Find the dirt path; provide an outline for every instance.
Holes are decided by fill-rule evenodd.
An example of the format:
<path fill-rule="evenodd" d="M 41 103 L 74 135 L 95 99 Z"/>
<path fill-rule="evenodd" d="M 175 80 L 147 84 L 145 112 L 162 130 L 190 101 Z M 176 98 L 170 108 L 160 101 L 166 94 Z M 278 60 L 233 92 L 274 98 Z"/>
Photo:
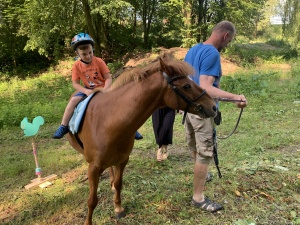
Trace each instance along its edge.
<path fill-rule="evenodd" d="M 125 67 L 135 67 L 135 66 L 144 64 L 148 63 L 154 59 L 161 54 L 168 53 L 169 53 L 174 57 L 179 60 L 183 60 L 186 54 L 188 49 L 184 48 L 183 48 L 176 47 L 168 49 L 162 48 L 159 49 L 159 53 L 141 53 L 134 56 L 130 56 L 133 58 L 128 57 L 128 61 L 125 65 Z M 228 75 L 229 73 L 233 73 L 237 71 L 240 67 L 226 59 L 222 57 L 221 59 L 223 75 Z"/>

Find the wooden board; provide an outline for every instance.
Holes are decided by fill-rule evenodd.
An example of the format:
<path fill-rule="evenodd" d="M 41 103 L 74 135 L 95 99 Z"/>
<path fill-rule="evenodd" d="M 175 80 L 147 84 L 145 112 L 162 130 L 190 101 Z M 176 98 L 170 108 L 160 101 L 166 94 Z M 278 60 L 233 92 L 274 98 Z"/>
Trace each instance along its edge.
<path fill-rule="evenodd" d="M 43 178 L 38 178 L 31 180 L 31 183 L 25 186 L 25 189 L 29 190 L 27 189 L 33 188 L 37 186 L 39 186 L 43 188 L 52 184 L 48 181 L 50 181 L 56 178 L 58 176 L 54 174 L 51 175 Z M 44 184 L 44 185 L 41 184 L 45 183 Z"/>

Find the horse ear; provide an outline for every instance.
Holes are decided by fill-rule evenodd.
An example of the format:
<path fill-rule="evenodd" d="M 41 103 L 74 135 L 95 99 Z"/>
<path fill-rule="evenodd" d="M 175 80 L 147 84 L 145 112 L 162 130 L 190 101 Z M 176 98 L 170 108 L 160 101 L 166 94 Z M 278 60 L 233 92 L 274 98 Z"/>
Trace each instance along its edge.
<path fill-rule="evenodd" d="M 161 70 L 163 72 L 167 72 L 166 64 L 165 63 L 162 57 L 159 58 L 160 62 Z"/>

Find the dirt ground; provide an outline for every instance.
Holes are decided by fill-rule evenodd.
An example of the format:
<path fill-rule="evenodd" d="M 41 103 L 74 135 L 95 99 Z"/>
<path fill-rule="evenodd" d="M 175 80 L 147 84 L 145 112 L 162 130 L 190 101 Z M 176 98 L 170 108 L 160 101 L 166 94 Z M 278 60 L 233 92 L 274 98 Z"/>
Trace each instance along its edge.
<path fill-rule="evenodd" d="M 113 77 L 117 77 L 121 73 L 123 72 L 125 68 L 135 67 L 139 65 L 144 65 L 150 62 L 155 59 L 159 56 L 165 53 L 169 53 L 175 58 L 179 60 L 183 60 L 188 50 L 187 48 L 175 47 L 168 49 L 162 47 L 157 49 L 156 49 L 155 53 L 148 52 L 128 53 L 122 57 L 122 61 L 125 67 L 119 69 L 113 73 Z M 224 76 L 231 74 L 241 71 L 245 70 L 245 68 L 241 67 L 235 63 L 223 57 L 221 57 L 222 72 Z M 263 64 L 256 67 L 259 69 L 266 70 L 266 69 L 278 71 L 283 71 L 283 73 L 287 73 L 291 70 L 291 66 L 288 64 Z M 55 68 L 59 73 L 65 76 L 70 76 L 72 64 L 66 61 L 61 61 L 59 65 Z"/>
<path fill-rule="evenodd" d="M 172 56 L 179 60 L 183 60 L 186 54 L 188 49 L 184 48 L 176 47 L 168 49 L 162 48 L 160 48 L 158 53 L 154 54 L 148 53 L 141 53 L 130 57 L 129 55 L 125 56 L 124 60 L 128 62 L 125 65 L 125 67 L 135 67 L 135 66 L 143 64 L 148 63 L 157 57 L 158 56 L 167 53 L 171 54 Z M 240 67 L 226 59 L 222 57 L 221 58 L 221 59 L 223 75 L 228 75 L 229 73 L 233 73 L 237 71 Z"/>

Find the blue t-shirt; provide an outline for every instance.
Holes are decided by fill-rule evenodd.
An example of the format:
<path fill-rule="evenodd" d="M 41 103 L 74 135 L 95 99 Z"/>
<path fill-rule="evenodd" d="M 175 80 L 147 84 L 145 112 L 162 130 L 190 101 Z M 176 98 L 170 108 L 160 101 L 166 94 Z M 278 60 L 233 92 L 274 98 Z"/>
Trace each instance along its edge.
<path fill-rule="evenodd" d="M 219 87 L 220 77 L 221 79 L 222 74 L 221 63 L 220 54 L 216 48 L 212 45 L 204 44 L 200 43 L 190 48 L 185 57 L 184 61 L 188 62 L 195 70 L 195 74 L 190 78 L 199 85 L 200 79 L 199 79 L 201 75 L 215 76 L 215 80 L 213 86 L 215 87 Z"/>

